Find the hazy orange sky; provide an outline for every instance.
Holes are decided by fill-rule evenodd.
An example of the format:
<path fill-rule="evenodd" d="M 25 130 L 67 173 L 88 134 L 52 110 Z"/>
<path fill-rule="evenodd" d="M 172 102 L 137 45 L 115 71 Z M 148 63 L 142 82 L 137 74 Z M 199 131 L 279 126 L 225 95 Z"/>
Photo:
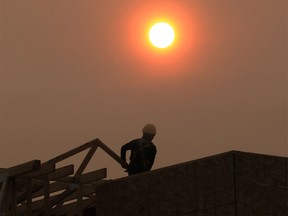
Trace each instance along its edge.
<path fill-rule="evenodd" d="M 145 123 L 153 123 L 157 126 L 158 132 L 155 141 L 158 151 L 154 169 L 231 150 L 237 150 L 283 156 L 288 156 L 287 137 L 287 61 L 288 57 L 287 32 L 287 0 L 256 0 L 242 1 L 220 0 L 135 1 L 129 0 L 106 1 L 74 0 L 1 0 L 1 85 L 0 100 L 1 104 L 0 135 L 0 167 L 8 167 L 38 158 L 43 162 L 95 138 L 99 138 L 119 154 L 122 145 L 133 139 L 141 136 L 141 130 Z M 176 42 L 166 51 L 158 51 L 149 44 L 147 33 L 150 25 L 156 20 L 166 20 L 172 23 L 176 32 Z M 108 168 L 108 177 L 114 178 L 126 175 L 121 168 L 99 150 L 88 169 Z M 75 158 L 76 163 L 81 159 Z"/>

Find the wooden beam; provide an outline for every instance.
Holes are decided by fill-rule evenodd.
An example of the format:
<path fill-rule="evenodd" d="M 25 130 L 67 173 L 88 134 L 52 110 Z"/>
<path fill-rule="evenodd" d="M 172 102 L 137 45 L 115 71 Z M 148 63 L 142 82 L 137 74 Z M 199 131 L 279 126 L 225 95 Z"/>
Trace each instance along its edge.
<path fill-rule="evenodd" d="M 57 179 L 57 182 L 66 183 L 67 184 L 75 182 L 75 178 L 73 177 L 65 177 Z"/>
<path fill-rule="evenodd" d="M 68 175 L 72 175 L 74 172 L 74 165 L 69 165 L 62 167 L 55 170 L 55 172 L 48 175 L 47 178 L 47 179 L 53 181 L 51 180 L 56 180 L 60 178 L 64 177 Z"/>
<path fill-rule="evenodd" d="M 107 170 L 106 168 L 102 168 L 104 169 L 97 170 L 87 173 L 86 173 L 82 175 L 77 178 L 76 179 L 75 181 L 76 183 L 85 184 L 99 180 L 107 177 Z"/>
<path fill-rule="evenodd" d="M 95 139 L 93 140 L 88 142 L 67 152 L 60 155 L 44 163 L 45 164 L 50 163 L 54 163 L 54 164 L 64 160 L 67 158 L 72 156 L 93 146 L 97 146 L 97 140 L 99 139 Z"/>
<path fill-rule="evenodd" d="M 20 176 L 20 178 L 34 178 L 45 175 L 51 173 L 55 171 L 55 164 L 48 164 L 44 165 L 41 165 L 41 166 L 40 170 L 35 171 L 30 173 L 25 174 Z"/>
<path fill-rule="evenodd" d="M 8 205 L 9 207 L 8 203 L 9 189 L 9 183 L 8 179 L 2 183 L 0 195 L 0 211 L 1 215 L 5 215 L 8 210 Z"/>
<path fill-rule="evenodd" d="M 61 202 L 65 202 L 78 199 L 85 197 L 90 197 L 95 193 L 96 187 L 97 186 L 89 185 L 83 185 L 82 187 L 82 191 L 78 192 L 80 191 L 78 190 L 72 193 L 62 200 L 61 201 Z M 32 205 L 33 206 L 32 211 L 39 210 L 45 207 L 45 197 L 44 199 L 38 200 L 33 202 Z M 17 207 L 17 212 L 22 213 L 24 213 L 25 209 L 25 205 L 23 205 Z M 55 196 L 51 196 L 50 199 L 54 199 L 57 198 L 58 195 L 53 195 Z M 79 196 L 80 194 L 80 197 Z"/>
<path fill-rule="evenodd" d="M 102 185 L 112 181 L 113 180 L 95 180 L 97 181 L 89 182 L 89 185 L 83 185 L 83 193 L 85 196 L 87 195 L 89 191 L 93 191 L 93 193 L 95 192 L 96 188 L 97 188 Z M 49 184 L 49 194 L 54 193 L 58 191 L 64 190 L 68 188 L 69 188 L 71 183 L 61 182 L 56 182 Z M 44 187 L 37 191 L 38 192 L 33 193 L 32 198 L 43 196 L 45 195 L 45 189 Z"/>
<path fill-rule="evenodd" d="M 95 152 L 96 151 L 98 146 L 92 146 L 91 148 L 85 157 L 83 161 L 79 167 L 76 173 L 75 172 L 75 177 L 76 177 L 82 174 L 88 164 L 93 156 Z"/>
<path fill-rule="evenodd" d="M 99 180 L 106 177 L 107 175 L 107 169 L 105 168 L 98 170 L 84 174 L 77 178 L 69 178 L 70 181 L 76 185 L 79 184 L 85 184 Z M 50 197 L 49 208 L 51 208 L 60 202 L 66 201 L 71 199 L 72 198 L 68 196 L 70 196 L 80 187 L 68 187 L 70 188 L 66 188 L 65 191 L 60 194 L 53 197 Z M 39 207 L 37 206 L 44 206 L 43 202 L 45 202 L 42 200 L 40 201 L 33 202 L 33 210 L 35 210 Z M 87 191 L 84 188 L 83 194 L 87 195 L 86 194 Z M 39 209 L 39 212 L 40 210 L 43 214 L 43 210 Z M 95 191 L 93 186 L 93 188 L 93 194 Z M 18 212 L 20 208 L 21 210 L 21 207 L 18 207 Z M 75 181 L 76 179 L 76 183 Z"/>
<path fill-rule="evenodd" d="M 51 213 L 51 209 L 49 208 L 50 194 L 50 182 L 47 178 L 47 181 L 45 181 L 44 194 L 44 216 L 49 216 Z"/>
<path fill-rule="evenodd" d="M 97 143 L 100 148 L 101 148 L 109 155 L 115 160 L 123 167 L 127 169 L 129 165 L 123 160 L 114 152 L 100 140 L 98 138 Z"/>
<path fill-rule="evenodd" d="M 56 169 L 56 171 L 46 176 L 41 176 L 37 178 L 42 180 L 33 179 L 33 184 L 31 190 L 32 198 L 38 197 L 37 195 L 39 194 L 38 191 L 43 191 L 46 185 L 45 181 L 55 180 L 59 178 L 61 178 L 68 175 L 73 174 L 74 170 L 74 166 L 72 165 L 70 165 Z M 20 191 L 20 192 L 17 197 L 17 203 L 19 203 L 23 202 L 26 198 L 26 190 L 24 191 Z M 27 185 L 27 183 L 33 178 L 29 178 L 23 183 L 22 181 L 22 184 Z M 44 192 L 42 192 L 42 194 L 38 196 L 40 196 L 44 195 Z"/>
<path fill-rule="evenodd" d="M 54 171 L 55 171 L 55 164 L 50 164 L 42 166 L 41 165 L 41 169 L 36 171 L 19 176 L 16 180 L 17 181 L 16 186 L 18 192 L 20 191 L 23 186 L 25 186 L 30 178 L 34 178 L 48 174 Z"/>
<path fill-rule="evenodd" d="M 107 177 L 107 169 L 105 168 L 98 170 L 87 173 L 82 175 L 79 180 L 80 180 L 79 183 L 84 184 L 96 181 Z"/>
<path fill-rule="evenodd" d="M 35 215 L 45 214 L 45 211 L 50 210 L 49 214 L 52 214 L 55 209 L 63 208 L 62 204 L 67 201 L 79 200 L 76 203 L 76 208 L 74 212 L 78 212 L 78 214 L 82 214 L 82 208 L 85 208 L 85 204 L 88 200 L 83 200 L 83 197 L 89 197 L 89 203 L 91 203 L 91 196 L 93 197 L 97 186 L 103 182 L 102 179 L 107 177 L 107 169 L 105 168 L 88 173 L 82 174 L 98 148 L 99 147 L 116 161 L 124 168 L 128 168 L 128 164 L 124 161 L 114 152 L 99 139 L 95 139 L 56 157 L 44 163 L 40 167 L 40 161 L 35 160 L 13 167 L 6 169 L 2 169 L 1 176 L 2 176 L 1 191 L 5 186 L 9 177 L 16 177 L 17 183 L 23 184 L 29 182 L 25 192 L 26 198 L 26 203 L 17 207 L 17 212 L 22 208 L 21 212 L 30 215 L 34 209 L 36 210 Z M 55 164 L 87 149 L 89 150 L 74 176 L 68 176 L 74 174 L 74 167 L 72 164 L 55 170 Z M 16 198 L 18 202 L 20 197 L 24 195 L 24 190 L 21 196 L 20 188 L 16 188 L 18 193 Z M 63 190 L 59 195 L 51 196 L 51 193 Z M 32 199 L 38 197 L 42 199 L 32 202 Z M 50 181 L 57 181 L 57 182 L 50 184 Z M 15 205 L 15 196 L 12 201 Z M 87 186 L 88 183 L 93 185 Z M 22 179 L 26 181 L 18 181 Z M 43 200 L 41 196 L 44 196 Z"/>
<path fill-rule="evenodd" d="M 76 195 L 77 203 L 77 216 L 82 216 L 83 212 L 83 187 L 81 184 L 80 187 L 75 194 Z"/>
<path fill-rule="evenodd" d="M 23 201 L 27 200 L 27 185 L 31 183 L 28 182 L 32 181 L 32 179 L 28 179 L 26 182 L 25 187 L 26 189 L 25 190 L 20 192 L 21 193 L 17 193 L 16 202 L 18 204 L 23 202 Z M 42 181 L 40 185 L 39 183 L 31 185 L 31 196 L 33 199 L 33 193 L 34 193 L 39 190 L 43 188 L 44 187 Z"/>
<path fill-rule="evenodd" d="M 65 191 L 58 195 L 53 198 L 51 198 L 49 204 L 48 203 L 48 208 L 50 209 L 54 206 L 58 204 L 62 201 L 68 196 L 76 191 L 76 189 L 69 189 L 71 188 L 65 190 Z M 40 211 L 40 214 L 43 213 L 43 209 L 38 210 Z"/>
<path fill-rule="evenodd" d="M 25 206 L 26 208 L 25 215 L 30 216 L 32 216 L 32 179 L 29 179 L 29 181 L 27 185 L 26 196 L 26 202 Z"/>
<path fill-rule="evenodd" d="M 30 172 L 41 169 L 40 160 L 34 160 L 27 162 L 7 169 L 5 169 L 5 170 L 2 174 L 1 172 L 1 176 L 4 175 L 5 175 L 9 178 L 12 177 L 16 177 L 20 175 L 26 174 L 26 173 Z"/>
<path fill-rule="evenodd" d="M 76 182 L 74 183 L 79 183 L 83 184 L 93 182 L 107 177 L 107 169 L 105 168 L 98 170 L 83 174 L 80 176 L 75 178 L 73 177 L 65 177 L 57 180 L 57 181 L 62 182 L 71 183 Z"/>
<path fill-rule="evenodd" d="M 69 188 L 70 183 L 58 182 L 53 183 L 49 184 L 49 194 Z M 41 189 L 34 193 L 32 197 L 35 198 L 35 197 L 44 196 L 45 194 L 45 187 L 41 188 Z"/>
<path fill-rule="evenodd" d="M 11 202 L 10 207 L 11 205 L 10 209 L 11 207 L 11 215 L 16 215 L 16 209 L 17 203 L 16 194 L 17 194 L 15 182 L 15 178 L 12 178 L 11 181 L 11 187 L 10 191 L 11 195 L 10 193 L 11 197 Z"/>

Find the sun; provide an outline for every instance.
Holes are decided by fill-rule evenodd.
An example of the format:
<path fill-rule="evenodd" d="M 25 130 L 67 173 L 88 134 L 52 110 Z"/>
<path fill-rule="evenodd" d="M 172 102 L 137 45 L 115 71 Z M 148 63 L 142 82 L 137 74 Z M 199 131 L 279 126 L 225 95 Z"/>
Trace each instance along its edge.
<path fill-rule="evenodd" d="M 165 22 L 158 22 L 151 27 L 149 33 L 149 39 L 152 44 L 156 47 L 161 49 L 169 47 L 173 42 L 175 38 L 175 35 L 174 30 L 171 25 Z"/>

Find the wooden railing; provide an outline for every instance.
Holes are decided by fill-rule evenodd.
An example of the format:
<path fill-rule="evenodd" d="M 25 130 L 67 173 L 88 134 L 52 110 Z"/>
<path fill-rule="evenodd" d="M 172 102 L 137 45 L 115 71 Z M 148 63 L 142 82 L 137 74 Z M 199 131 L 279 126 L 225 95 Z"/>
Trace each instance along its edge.
<path fill-rule="evenodd" d="M 107 169 L 105 168 L 87 173 L 82 174 L 92 158 L 98 147 L 102 149 L 124 168 L 128 168 L 128 164 L 102 142 L 98 139 L 93 140 L 67 152 L 52 159 L 44 163 L 38 160 L 34 160 L 17 166 L 6 169 L 0 169 L 0 216 L 25 215 L 29 216 L 34 215 L 83 215 L 83 210 L 92 205 L 97 195 L 95 193 L 96 187 L 107 180 L 102 180 L 107 177 Z M 76 172 L 74 172 L 74 165 L 70 165 L 58 168 L 56 164 L 89 148 L 89 150 Z"/>

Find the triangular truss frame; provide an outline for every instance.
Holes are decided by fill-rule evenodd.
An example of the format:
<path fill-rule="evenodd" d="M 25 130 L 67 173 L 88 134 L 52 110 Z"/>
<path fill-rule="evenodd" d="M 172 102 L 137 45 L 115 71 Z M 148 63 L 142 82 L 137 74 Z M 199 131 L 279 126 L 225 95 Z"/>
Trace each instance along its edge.
<path fill-rule="evenodd" d="M 98 138 L 97 138 L 52 159 L 44 163 L 39 160 L 33 160 L 29 162 L 21 164 L 17 166 L 0 170 L 0 216 L 17 215 L 25 215 L 29 216 L 40 215 L 75 215 L 82 216 L 84 210 L 92 205 L 95 201 L 96 196 L 95 191 L 96 187 L 102 184 L 107 180 L 102 180 L 107 177 L 107 169 L 105 168 L 82 174 L 89 163 L 97 149 L 100 148 L 105 152 L 123 167 L 127 168 L 128 164 L 124 161 Z M 81 152 L 90 149 L 75 173 L 74 170 L 74 165 L 68 165 L 60 168 L 56 168 L 56 164 Z"/>

